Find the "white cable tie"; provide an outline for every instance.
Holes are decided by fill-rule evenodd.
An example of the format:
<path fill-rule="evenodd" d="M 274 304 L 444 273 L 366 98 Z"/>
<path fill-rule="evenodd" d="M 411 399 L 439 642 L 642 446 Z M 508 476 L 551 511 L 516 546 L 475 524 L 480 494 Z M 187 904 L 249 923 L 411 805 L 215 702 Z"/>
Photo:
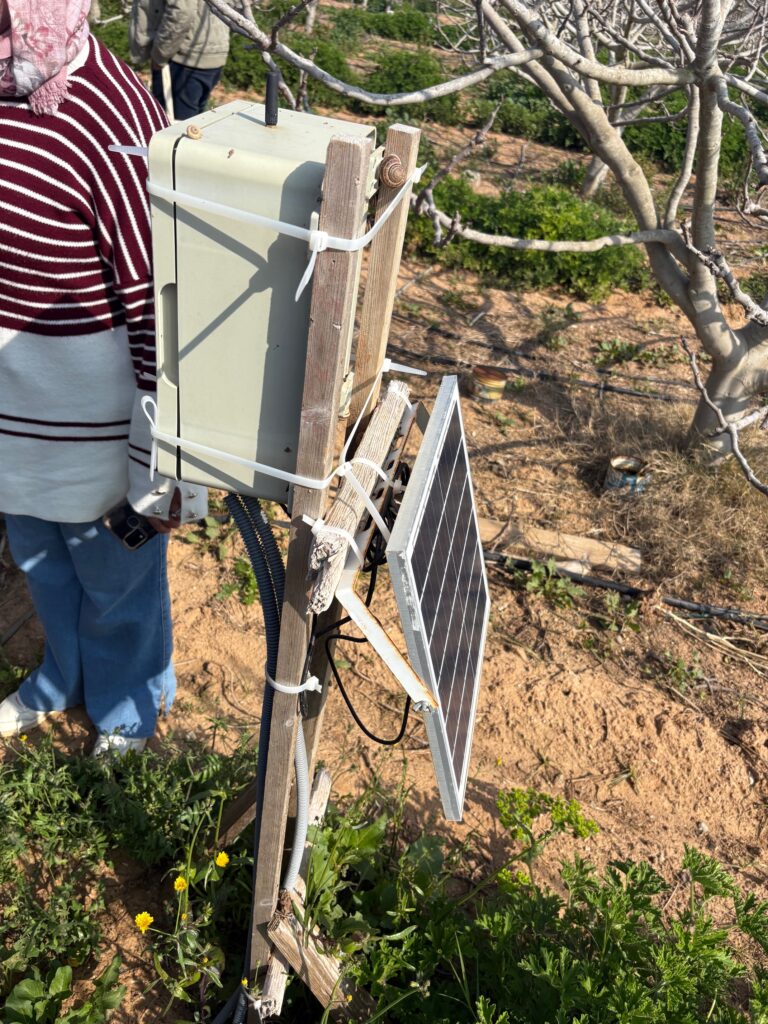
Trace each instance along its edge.
<path fill-rule="evenodd" d="M 313 536 L 317 537 L 321 531 L 323 531 L 340 536 L 347 540 L 354 552 L 359 564 L 362 566 L 364 561 L 364 557 L 354 536 L 343 528 L 330 526 L 320 517 L 314 520 L 304 514 L 300 517 L 306 524 L 310 526 Z"/>
<path fill-rule="evenodd" d="M 382 373 L 395 372 L 420 376 L 427 376 L 427 371 L 402 364 L 393 361 L 388 358 L 385 358 L 382 365 Z"/>
<path fill-rule="evenodd" d="M 311 252 L 310 260 L 299 283 L 295 297 L 297 301 L 311 279 L 314 269 L 318 252 L 330 248 L 341 251 L 354 252 L 365 248 L 375 237 L 401 202 L 409 188 L 420 180 L 428 165 L 424 164 L 410 175 L 381 216 L 369 231 L 354 239 L 338 237 L 317 229 L 309 229 L 190 194 L 149 181 L 146 189 L 152 197 L 165 199 L 184 207 L 214 214 L 248 223 L 252 223 L 307 242 Z"/>
<path fill-rule="evenodd" d="M 155 434 L 157 425 L 158 409 L 155 399 L 152 396 L 146 395 L 141 398 L 141 407 L 150 424 L 151 447 L 150 450 L 150 471 L 149 476 L 150 482 L 153 482 L 157 467 L 157 440 Z M 151 405 L 153 412 L 148 411 Z"/>
<path fill-rule="evenodd" d="M 348 480 L 352 487 L 363 500 L 368 511 L 387 542 L 390 540 L 390 531 L 379 512 L 373 500 L 366 490 L 354 474 L 352 462 L 348 462 L 339 467 L 338 471 L 338 475 L 343 478 Z"/>
<path fill-rule="evenodd" d="M 108 145 L 108 151 L 128 156 L 140 156 L 146 159 L 148 156 L 148 147 L 125 145 Z"/>
<path fill-rule="evenodd" d="M 387 484 L 391 484 L 391 478 L 380 465 L 372 460 L 362 456 L 355 456 L 347 462 L 346 465 L 350 465 L 355 463 L 359 463 L 373 469 L 382 480 Z"/>
<path fill-rule="evenodd" d="M 268 684 L 278 692 L 289 695 L 298 694 L 305 692 L 322 692 L 322 685 L 317 676 L 309 676 L 303 684 L 297 686 L 279 683 L 270 676 L 269 672 L 265 670 L 266 679 Z"/>
<path fill-rule="evenodd" d="M 153 439 L 167 443 L 188 451 L 205 455 L 240 465 L 259 473 L 293 484 L 314 490 L 322 490 L 328 487 L 334 479 L 336 472 L 331 472 L 326 478 L 320 479 L 312 478 L 289 472 L 212 447 L 188 440 L 176 435 L 168 434 L 153 428 L 152 433 Z"/>

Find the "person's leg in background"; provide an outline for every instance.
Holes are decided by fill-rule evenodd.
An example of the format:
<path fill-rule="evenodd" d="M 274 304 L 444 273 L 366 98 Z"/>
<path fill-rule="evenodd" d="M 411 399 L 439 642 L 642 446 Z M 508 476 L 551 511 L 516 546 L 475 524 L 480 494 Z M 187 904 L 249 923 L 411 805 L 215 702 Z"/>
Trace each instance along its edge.
<path fill-rule="evenodd" d="M 206 111 L 211 92 L 220 79 L 223 68 L 204 69 L 185 66 L 172 61 L 170 65 L 175 120 L 185 120 Z M 153 73 L 153 92 L 154 88 L 154 71 Z"/>
<path fill-rule="evenodd" d="M 19 696 L 25 707 L 40 712 L 59 711 L 83 703 L 84 697 L 78 626 L 84 594 L 60 525 L 32 517 L 7 514 L 5 518 L 9 547 L 15 562 L 25 575 L 37 614 L 44 628 L 46 639 L 42 663 L 21 683 Z"/>
<path fill-rule="evenodd" d="M 156 536 L 137 550 L 129 551 L 98 521 L 90 524 L 69 524 L 63 527 L 71 557 L 83 589 L 78 628 L 86 709 L 99 733 L 139 740 L 153 736 L 160 710 L 169 710 L 175 695 L 175 675 L 172 663 L 172 627 L 166 568 L 167 536 Z"/>

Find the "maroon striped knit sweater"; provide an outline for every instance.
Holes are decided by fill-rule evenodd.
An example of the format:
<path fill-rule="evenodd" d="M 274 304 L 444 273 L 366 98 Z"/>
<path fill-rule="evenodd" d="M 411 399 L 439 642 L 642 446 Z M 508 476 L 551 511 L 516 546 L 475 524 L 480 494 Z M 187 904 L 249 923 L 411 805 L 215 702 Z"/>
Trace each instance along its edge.
<path fill-rule="evenodd" d="M 159 106 L 132 71 L 92 37 L 69 68 L 69 94 L 54 115 L 35 116 L 25 101 L 0 100 L 0 510 L 65 522 L 90 522 L 127 495 L 134 506 L 150 514 L 166 514 L 169 481 L 148 481 L 149 431 L 137 399 L 155 387 L 154 311 L 146 159 L 112 151 L 110 146 L 144 146 L 165 121 Z"/>

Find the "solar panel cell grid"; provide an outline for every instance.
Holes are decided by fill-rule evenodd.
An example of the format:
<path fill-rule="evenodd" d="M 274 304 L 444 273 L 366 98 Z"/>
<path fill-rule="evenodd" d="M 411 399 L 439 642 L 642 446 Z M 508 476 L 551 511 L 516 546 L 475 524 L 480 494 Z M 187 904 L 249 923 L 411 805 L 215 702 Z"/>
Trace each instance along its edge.
<path fill-rule="evenodd" d="M 473 725 L 489 609 L 488 590 L 474 504 L 468 458 L 461 419 L 456 378 L 444 378 L 390 541 L 387 554 L 411 657 L 438 701 L 438 712 L 427 716 L 427 728 L 446 815 L 460 819 L 467 776 Z"/>

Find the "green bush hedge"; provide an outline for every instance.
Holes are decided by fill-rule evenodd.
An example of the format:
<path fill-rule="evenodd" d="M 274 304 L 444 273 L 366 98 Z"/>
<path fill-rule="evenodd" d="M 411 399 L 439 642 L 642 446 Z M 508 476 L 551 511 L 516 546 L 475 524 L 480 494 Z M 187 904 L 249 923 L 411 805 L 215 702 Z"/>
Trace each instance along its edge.
<path fill-rule="evenodd" d="M 365 85 L 369 91 L 381 93 L 393 93 L 408 92 L 432 86 L 446 80 L 446 74 L 438 60 L 427 51 L 407 52 L 382 50 L 378 56 L 378 64 L 375 70 L 368 75 Z M 456 94 L 425 103 L 386 108 L 389 114 L 393 109 L 401 117 L 424 121 L 435 121 L 449 125 L 458 124 L 462 117 L 461 102 Z M 363 113 L 382 113 L 382 108 L 359 103 L 358 108 Z"/>
<path fill-rule="evenodd" d="M 434 37 L 434 17 L 410 5 L 403 5 L 390 14 L 357 9 L 344 9 L 337 12 L 335 19 L 335 33 L 353 39 L 361 32 L 386 38 L 418 43 L 430 43 Z"/>
<path fill-rule="evenodd" d="M 424 218 L 412 221 L 410 245 L 429 259 L 479 273 L 486 279 L 507 287 L 545 289 L 559 286 L 575 296 L 587 299 L 601 298 L 614 289 L 635 288 L 649 284 L 649 277 L 644 254 L 634 247 L 607 248 L 592 254 L 530 252 L 489 246 L 458 239 L 442 250 L 433 245 L 431 223 Z M 602 207 L 580 200 L 564 187 L 554 185 L 534 186 L 525 192 L 508 190 L 498 197 L 476 195 L 467 179 L 444 180 L 434 189 L 437 206 L 450 215 L 459 210 L 464 225 L 489 233 L 525 238 L 585 240 L 630 229 Z"/>
<path fill-rule="evenodd" d="M 231 88 L 241 89 L 263 95 L 267 68 L 259 52 L 243 36 L 232 34 L 229 56 L 222 75 L 222 83 Z M 310 38 L 299 33 L 292 33 L 285 37 L 286 44 L 299 54 L 313 58 L 319 67 L 336 77 L 352 84 L 358 78 L 349 66 L 341 49 L 323 38 Z M 341 95 L 311 78 L 308 84 L 308 95 L 310 104 L 336 109 L 344 105 L 346 101 Z M 299 71 L 282 61 L 281 70 L 289 87 L 295 91 L 299 82 Z"/>

